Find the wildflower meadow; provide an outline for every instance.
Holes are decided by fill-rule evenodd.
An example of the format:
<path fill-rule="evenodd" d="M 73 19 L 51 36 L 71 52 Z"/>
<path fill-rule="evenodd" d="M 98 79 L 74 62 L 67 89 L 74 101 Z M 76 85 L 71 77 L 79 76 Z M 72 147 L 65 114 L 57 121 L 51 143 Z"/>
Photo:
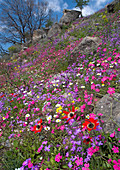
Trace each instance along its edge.
<path fill-rule="evenodd" d="M 9 61 L 0 60 L 0 113 L 0 150 L 0 169 L 3 170 L 75 170 L 120 170 L 120 125 L 115 122 L 116 126 L 113 133 L 106 133 L 102 127 L 104 123 L 102 116 L 107 113 L 96 114 L 95 105 L 106 93 L 112 98 L 114 93 L 120 93 L 120 55 L 119 51 L 120 47 L 120 9 L 114 13 L 108 14 L 106 10 L 102 9 L 94 14 L 83 18 L 87 21 L 83 23 L 81 18 L 74 23 L 74 28 L 70 25 L 61 33 L 57 35 L 53 40 L 49 40 L 41 44 L 38 44 L 18 53 L 16 57 L 12 56 Z M 98 37 L 102 39 L 102 43 L 99 44 L 96 54 L 92 51 L 90 55 L 86 55 L 80 54 L 74 63 L 68 64 L 72 51 L 82 40 L 85 36 Z M 116 133 L 119 133 L 119 137 L 116 137 Z M 75 37 L 73 39 L 69 37 Z"/>

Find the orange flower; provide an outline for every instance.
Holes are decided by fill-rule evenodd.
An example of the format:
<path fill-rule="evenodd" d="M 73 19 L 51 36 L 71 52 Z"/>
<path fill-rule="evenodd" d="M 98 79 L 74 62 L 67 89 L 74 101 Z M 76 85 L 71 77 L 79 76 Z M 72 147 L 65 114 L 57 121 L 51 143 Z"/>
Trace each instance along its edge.
<path fill-rule="evenodd" d="M 42 119 L 39 119 L 41 120 L 36 123 L 38 124 L 34 126 L 31 131 L 34 131 L 35 133 L 35 134 L 39 132 L 41 132 L 41 131 L 43 127 L 42 123 Z"/>
<path fill-rule="evenodd" d="M 85 122 L 83 123 L 83 127 L 85 127 L 90 131 L 94 129 L 94 131 L 99 124 L 97 121 L 99 121 L 92 118 L 89 119 L 85 119 Z"/>
<path fill-rule="evenodd" d="M 69 108 L 69 112 L 65 111 L 62 112 L 66 114 L 67 115 L 61 118 L 64 119 L 68 118 L 67 122 L 66 123 L 70 120 L 74 118 L 75 116 L 76 115 L 74 106 L 73 105 L 72 110 L 72 112 L 69 107 L 68 110 Z"/>

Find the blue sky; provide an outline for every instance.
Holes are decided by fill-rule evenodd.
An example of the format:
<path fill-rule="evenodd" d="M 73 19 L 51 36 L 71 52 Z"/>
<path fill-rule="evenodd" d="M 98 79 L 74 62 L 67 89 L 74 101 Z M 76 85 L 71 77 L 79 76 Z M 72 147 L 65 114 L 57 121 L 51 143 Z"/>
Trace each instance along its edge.
<path fill-rule="evenodd" d="M 49 5 L 58 16 L 58 22 L 62 16 L 62 13 L 63 9 L 70 9 L 79 10 L 79 8 L 75 8 L 76 5 L 75 0 L 48 0 L 49 4 Z M 90 0 L 87 6 L 83 6 L 82 12 L 83 16 L 86 16 L 94 13 L 102 8 L 106 7 L 104 6 L 111 2 L 114 0 Z"/>
<path fill-rule="evenodd" d="M 75 8 L 76 5 L 75 0 L 45 0 L 49 2 L 49 8 L 51 8 L 53 10 L 54 14 L 54 15 L 58 15 L 58 23 L 63 14 L 62 11 L 63 13 L 63 9 L 68 9 L 79 10 L 79 8 Z M 83 16 L 86 16 L 92 14 L 101 9 L 105 7 L 105 5 L 106 5 L 114 0 L 90 0 L 87 6 L 83 6 L 82 12 Z M 7 44 L 2 46 L 6 49 L 12 45 L 9 44 Z M 37 3 L 37 0 L 36 1 Z"/>

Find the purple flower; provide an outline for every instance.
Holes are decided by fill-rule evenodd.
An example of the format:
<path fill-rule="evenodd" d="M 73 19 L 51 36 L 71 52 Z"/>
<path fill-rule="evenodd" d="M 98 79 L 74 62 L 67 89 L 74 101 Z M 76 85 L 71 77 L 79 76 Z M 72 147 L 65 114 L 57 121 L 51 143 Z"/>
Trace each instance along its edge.
<path fill-rule="evenodd" d="M 73 167 L 72 166 L 71 162 L 68 163 L 69 168 Z"/>
<path fill-rule="evenodd" d="M 50 151 L 50 147 L 52 146 L 48 145 L 50 146 L 45 146 L 45 149 L 44 150 L 49 152 Z"/>
<path fill-rule="evenodd" d="M 68 151 L 66 154 L 66 157 L 70 156 L 69 155 Z"/>
<path fill-rule="evenodd" d="M 74 145 L 71 150 L 71 151 L 75 151 L 76 147 Z"/>
<path fill-rule="evenodd" d="M 22 165 L 25 166 L 29 165 L 28 164 L 28 161 L 32 159 L 30 158 L 26 160 L 25 160 Z"/>

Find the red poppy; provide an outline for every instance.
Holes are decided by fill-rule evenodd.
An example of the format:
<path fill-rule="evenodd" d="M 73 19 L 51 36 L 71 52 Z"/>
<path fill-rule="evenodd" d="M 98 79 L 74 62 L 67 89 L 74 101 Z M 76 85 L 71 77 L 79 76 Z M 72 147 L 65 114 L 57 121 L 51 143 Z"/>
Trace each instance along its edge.
<path fill-rule="evenodd" d="M 83 140 L 83 143 L 88 144 L 93 141 L 91 139 L 93 138 L 91 137 L 88 138 Z"/>
<path fill-rule="evenodd" d="M 34 131 L 36 133 L 41 132 L 41 131 L 43 127 L 42 123 L 42 119 L 39 119 L 41 120 L 36 123 L 38 124 L 34 126 L 31 131 Z"/>
<path fill-rule="evenodd" d="M 85 127 L 90 131 L 94 129 L 94 131 L 99 124 L 97 121 L 99 121 L 92 118 L 89 119 L 85 119 L 85 122 L 83 123 L 83 127 Z"/>
<path fill-rule="evenodd" d="M 4 97 L 4 93 L 1 97 L 0 95 L 0 98 Z"/>
<path fill-rule="evenodd" d="M 68 118 L 67 122 L 66 123 L 70 120 L 74 118 L 75 116 L 76 115 L 74 106 L 73 105 L 72 110 L 72 112 L 69 107 L 68 110 L 69 108 L 69 112 L 65 111 L 62 112 L 66 114 L 67 115 L 61 118 L 64 119 Z"/>

